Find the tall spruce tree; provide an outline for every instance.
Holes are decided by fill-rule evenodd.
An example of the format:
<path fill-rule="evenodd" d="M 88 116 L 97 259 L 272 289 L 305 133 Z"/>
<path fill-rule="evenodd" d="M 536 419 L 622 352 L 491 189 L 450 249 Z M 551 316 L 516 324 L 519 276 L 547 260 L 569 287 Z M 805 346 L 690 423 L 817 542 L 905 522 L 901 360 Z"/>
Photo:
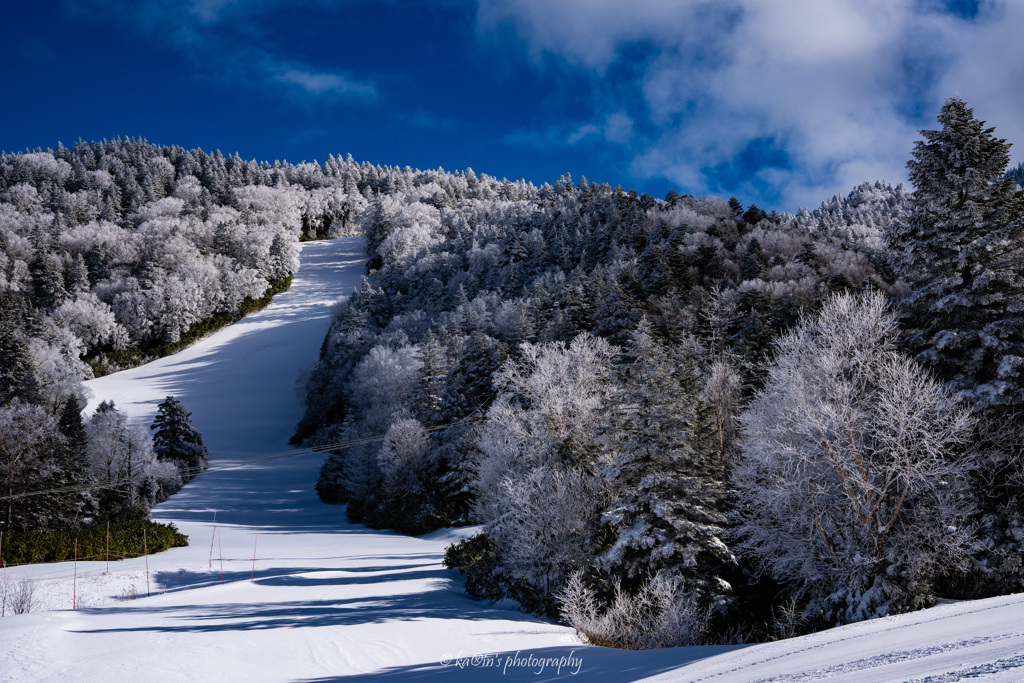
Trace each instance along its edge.
<path fill-rule="evenodd" d="M 58 428 L 62 439 L 56 448 L 57 465 L 44 486 L 48 489 L 64 489 L 44 498 L 49 512 L 48 526 L 53 528 L 64 527 L 74 527 L 89 523 L 97 511 L 95 498 L 87 487 L 96 482 L 91 472 L 88 448 L 88 439 L 78 400 L 69 396 L 64 402 L 59 414 Z"/>
<path fill-rule="evenodd" d="M 5 405 L 18 398 L 30 403 L 38 401 L 38 386 L 35 369 L 24 332 L 14 323 L 0 319 L 0 405 Z"/>
<path fill-rule="evenodd" d="M 181 472 L 184 480 L 190 480 L 208 465 L 208 452 L 201 435 L 191 422 L 191 413 L 173 397 L 169 396 L 158 405 L 158 412 L 151 427 L 154 431 L 154 448 L 159 458 L 175 463 Z"/>
<path fill-rule="evenodd" d="M 700 390 L 693 350 L 678 346 L 670 347 L 656 340 L 651 324 L 644 318 L 631 334 L 623 362 L 619 367 L 619 390 L 613 395 L 608 413 L 607 452 L 600 475 L 612 497 L 601 518 L 610 530 L 609 542 L 596 564 L 635 587 L 660 571 L 682 578 L 689 588 L 713 600 L 728 594 L 728 585 L 716 577 L 734 558 L 720 538 L 725 522 L 724 509 L 727 495 L 724 460 L 714 447 L 710 412 L 699 398 Z"/>
<path fill-rule="evenodd" d="M 942 380 L 972 398 L 994 404 L 1024 406 L 1024 282 L 1019 265 L 1024 262 L 1024 242 L 1022 238 L 1021 194 L 1011 179 L 1004 176 L 1009 159 L 1009 144 L 993 135 L 994 128 L 986 128 L 962 99 L 948 98 L 938 117 L 942 129 L 920 131 L 925 140 L 916 142 L 908 167 L 914 188 L 912 216 L 908 222 L 892 226 L 889 236 L 902 275 L 913 288 L 906 302 L 911 332 L 907 341 L 910 351 Z"/>

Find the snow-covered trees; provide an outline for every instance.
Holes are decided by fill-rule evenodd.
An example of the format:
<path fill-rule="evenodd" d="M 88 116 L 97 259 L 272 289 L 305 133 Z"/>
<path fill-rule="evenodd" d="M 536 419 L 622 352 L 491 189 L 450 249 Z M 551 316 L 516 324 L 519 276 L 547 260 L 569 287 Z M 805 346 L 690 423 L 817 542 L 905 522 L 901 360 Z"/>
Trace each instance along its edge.
<path fill-rule="evenodd" d="M 750 390 L 764 380 L 764 354 L 777 334 L 796 323 L 800 309 L 814 309 L 833 291 L 887 285 L 875 266 L 885 245 L 879 237 L 889 215 L 904 212 L 907 193 L 881 184 L 867 185 L 815 212 L 794 217 L 735 207 L 721 200 L 677 196 L 665 202 L 617 188 L 565 179 L 540 187 L 466 175 L 393 170 L 382 177 L 358 222 L 366 232 L 369 267 L 365 283 L 337 309 L 318 361 L 306 377 L 307 411 L 295 438 L 309 444 L 372 440 L 331 454 L 322 469 L 316 488 L 325 501 L 347 503 L 350 520 L 420 532 L 441 524 L 484 523 L 486 533 L 454 551 L 451 562 L 466 570 L 467 589 L 481 597 L 513 596 L 527 609 L 554 612 L 553 595 L 571 571 L 581 569 L 605 605 L 612 605 L 615 579 L 630 598 L 657 575 L 674 582 L 685 599 L 715 605 L 716 619 L 735 604 L 729 584 L 744 576 L 725 543 L 729 459 L 735 452 L 737 414 Z"/>
<path fill-rule="evenodd" d="M 58 471 L 59 465 L 57 454 L 63 443 L 58 427 L 57 420 L 40 406 L 16 400 L 8 405 L 0 406 L 0 486 L 6 499 L 1 510 L 0 525 L 6 529 L 26 529 L 47 525 L 44 497 L 13 497 L 41 488 L 41 484 Z"/>
<path fill-rule="evenodd" d="M 126 415 L 116 409 L 112 402 L 107 401 L 100 404 L 85 426 L 88 442 L 88 450 L 102 511 L 106 515 L 114 517 L 146 515 L 158 497 L 163 498 L 166 490 L 175 490 L 180 487 L 178 468 L 174 463 L 158 461 L 150 437 L 143 425 L 130 421 Z"/>
<path fill-rule="evenodd" d="M 975 399 L 997 404 L 1024 405 L 1024 277 L 1019 269 L 1024 256 L 1024 200 L 1013 180 L 1004 176 L 1009 159 L 1009 144 L 993 135 L 994 128 L 985 128 L 964 101 L 955 97 L 946 101 L 938 117 L 942 129 L 920 131 L 925 140 L 916 143 L 908 166 L 914 187 L 912 215 L 904 222 L 895 223 L 889 236 L 901 274 L 913 289 L 905 302 L 910 316 L 909 349 L 942 380 Z"/>
<path fill-rule="evenodd" d="M 0 286 L 23 295 L 36 311 L 77 336 L 81 342 L 80 355 L 97 370 L 106 371 L 167 351 L 164 345 L 190 339 L 251 310 L 252 302 L 279 291 L 297 265 L 297 244 L 304 226 L 313 222 L 327 230 L 350 232 L 355 210 L 365 205 L 370 179 L 379 169 L 334 161 L 329 169 L 262 164 L 195 150 L 159 147 L 137 140 L 115 140 L 31 153 L 0 155 Z"/>
<path fill-rule="evenodd" d="M 744 440 L 734 479 L 739 494 L 740 548 L 756 556 L 763 568 L 807 598 L 812 618 L 845 622 L 919 606 L 931 599 L 930 587 L 937 571 L 959 565 L 971 548 L 972 532 L 966 520 L 973 507 L 967 484 L 971 463 L 962 450 L 971 429 L 970 412 L 896 347 L 896 318 L 881 295 L 843 295 L 831 299 L 816 317 L 804 319 L 796 329 L 779 340 L 766 383 L 742 417 Z"/>

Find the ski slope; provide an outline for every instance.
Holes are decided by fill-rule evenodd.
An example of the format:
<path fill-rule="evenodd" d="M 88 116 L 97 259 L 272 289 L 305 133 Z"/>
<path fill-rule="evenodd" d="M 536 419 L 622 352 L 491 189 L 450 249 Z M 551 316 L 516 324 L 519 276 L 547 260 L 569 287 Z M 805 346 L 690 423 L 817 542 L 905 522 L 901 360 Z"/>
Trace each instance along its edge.
<path fill-rule="evenodd" d="M 348 523 L 342 507 L 322 505 L 312 490 L 321 456 L 277 458 L 233 469 L 219 469 L 290 451 L 286 443 L 302 412 L 295 379 L 315 358 L 328 324 L 331 304 L 356 286 L 365 264 L 359 239 L 304 243 L 293 287 L 271 306 L 173 356 L 90 382 L 91 408 L 106 399 L 148 424 L 164 396 L 174 395 L 186 405 L 208 444 L 212 468 L 153 511 L 157 520 L 173 522 L 190 537 L 190 545 L 149 557 L 120 561 L 67 563 L 9 568 L 0 577 L 11 586 L 28 577 L 36 588 L 36 612 L 0 619 L 0 681 L 331 681 L 336 679 L 414 681 L 435 679 L 524 681 L 567 680 L 805 681 L 822 679 L 856 681 L 1024 680 L 1024 597 L 1015 596 L 943 605 L 923 612 L 847 626 L 793 640 L 749 646 L 685 648 L 642 652 L 613 651 L 579 645 L 571 630 L 506 608 L 475 603 L 464 595 L 456 573 L 442 568 L 444 548 L 468 531 L 444 531 L 417 539 Z"/>

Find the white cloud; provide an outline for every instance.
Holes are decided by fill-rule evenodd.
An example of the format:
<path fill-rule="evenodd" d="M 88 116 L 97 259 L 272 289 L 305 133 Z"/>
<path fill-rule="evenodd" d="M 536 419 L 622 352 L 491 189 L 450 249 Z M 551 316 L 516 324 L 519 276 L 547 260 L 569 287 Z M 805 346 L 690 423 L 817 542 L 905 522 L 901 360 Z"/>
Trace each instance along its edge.
<path fill-rule="evenodd" d="M 565 137 L 565 144 L 572 146 L 579 144 L 591 138 L 595 138 L 619 145 L 626 145 L 634 135 L 634 125 L 632 119 L 627 115 L 621 112 L 614 112 L 604 117 L 602 121 L 586 123 L 579 126 Z"/>
<path fill-rule="evenodd" d="M 936 126 L 934 117 L 945 98 L 959 92 L 1001 135 L 1024 145 L 1024 43 L 1017 35 L 1024 24 L 1024 2 L 983 0 L 979 15 L 970 20 L 941 10 L 933 0 L 633 0 L 628 3 L 612 0 L 479 0 L 478 28 L 485 36 L 500 26 L 512 26 L 540 66 L 550 56 L 593 74 L 599 103 L 594 122 L 576 132 L 577 140 L 599 135 L 617 144 L 602 126 L 602 118 L 626 108 L 625 96 L 640 100 L 647 120 L 634 122 L 646 134 L 642 140 L 631 127 L 628 137 L 636 152 L 631 168 L 636 177 L 666 177 L 690 192 L 744 192 L 749 200 L 780 197 L 777 206 L 791 210 L 846 191 L 863 180 L 904 181 L 906 162 L 919 128 Z M 734 164 L 752 142 L 768 140 L 788 160 L 752 177 L 723 179 L 714 169 Z M 618 87 L 611 96 L 597 81 L 625 71 L 638 74 L 632 87 Z M 625 57 L 639 53 L 645 57 L 630 69 L 614 69 Z"/>
<path fill-rule="evenodd" d="M 289 67 L 272 64 L 267 70 L 269 78 L 277 82 L 295 86 L 313 96 L 343 96 L 372 97 L 376 96 L 376 90 L 372 84 L 355 81 L 342 74 L 326 72 L 317 72 L 299 67 Z"/>

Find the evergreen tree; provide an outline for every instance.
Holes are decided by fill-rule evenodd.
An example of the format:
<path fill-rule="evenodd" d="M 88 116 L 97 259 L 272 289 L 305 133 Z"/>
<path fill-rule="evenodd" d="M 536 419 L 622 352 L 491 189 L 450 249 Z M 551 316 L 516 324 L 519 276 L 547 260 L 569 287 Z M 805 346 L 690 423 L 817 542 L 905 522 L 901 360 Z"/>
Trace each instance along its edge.
<path fill-rule="evenodd" d="M 95 482 L 90 467 L 87 435 L 78 400 L 71 396 L 65 400 L 59 415 L 58 429 L 62 439 L 56 450 L 57 467 L 45 484 L 46 489 L 74 488 L 78 490 L 62 491 L 46 497 L 44 502 L 49 510 L 49 527 L 71 527 L 89 523 L 90 519 L 96 512 L 96 504 L 91 492 L 82 489 Z"/>
<path fill-rule="evenodd" d="M 495 390 L 492 380 L 492 376 L 508 357 L 507 347 L 501 342 L 483 333 L 473 332 L 469 336 L 461 350 L 457 363 L 450 371 L 447 378 L 446 407 L 453 419 L 462 419 L 476 412 L 483 413 L 491 404 L 495 396 Z"/>
<path fill-rule="evenodd" d="M 63 269 L 59 259 L 55 255 L 46 253 L 41 249 L 29 266 L 30 272 L 32 277 L 34 302 L 39 307 L 51 311 L 67 298 L 67 292 L 65 288 Z"/>
<path fill-rule="evenodd" d="M 26 338 L 22 330 L 12 321 L 0 319 L 0 405 L 5 405 L 18 398 L 30 403 L 38 400 L 38 388 L 35 369 Z"/>
<path fill-rule="evenodd" d="M 1004 173 L 1009 160 L 1009 144 L 995 136 L 960 98 L 949 98 L 938 116 L 942 129 L 920 131 L 925 140 L 916 143 L 908 167 L 915 188 L 911 220 L 894 226 L 889 235 L 902 275 L 914 288 L 907 301 L 911 334 L 906 343 L 919 360 L 956 389 L 995 404 L 1024 404 L 1024 280 L 1019 267 L 1024 258 L 1020 192 Z"/>
<path fill-rule="evenodd" d="M 88 267 L 83 256 L 79 253 L 70 261 L 67 267 L 65 277 L 68 293 L 77 293 L 89 291 L 90 284 Z"/>
<path fill-rule="evenodd" d="M 175 463 L 186 481 L 192 478 L 200 471 L 206 468 L 208 460 L 208 454 L 201 435 L 191 423 L 191 414 L 174 397 L 168 396 L 158 407 L 158 412 L 151 427 L 154 431 L 154 449 L 160 459 Z"/>
<path fill-rule="evenodd" d="M 663 570 L 684 580 L 690 588 L 709 598 L 719 598 L 728 592 L 728 586 L 716 576 L 734 558 L 720 538 L 725 521 L 723 512 L 726 498 L 725 470 L 721 454 L 714 450 L 710 413 L 699 398 L 700 386 L 696 371 L 694 349 L 679 347 L 668 348 L 655 339 L 651 324 L 644 318 L 632 333 L 619 372 L 619 389 L 612 398 L 607 421 L 609 452 L 603 460 L 601 476 L 613 498 L 606 508 L 601 519 L 611 530 L 611 540 L 596 564 L 635 587 Z"/>

